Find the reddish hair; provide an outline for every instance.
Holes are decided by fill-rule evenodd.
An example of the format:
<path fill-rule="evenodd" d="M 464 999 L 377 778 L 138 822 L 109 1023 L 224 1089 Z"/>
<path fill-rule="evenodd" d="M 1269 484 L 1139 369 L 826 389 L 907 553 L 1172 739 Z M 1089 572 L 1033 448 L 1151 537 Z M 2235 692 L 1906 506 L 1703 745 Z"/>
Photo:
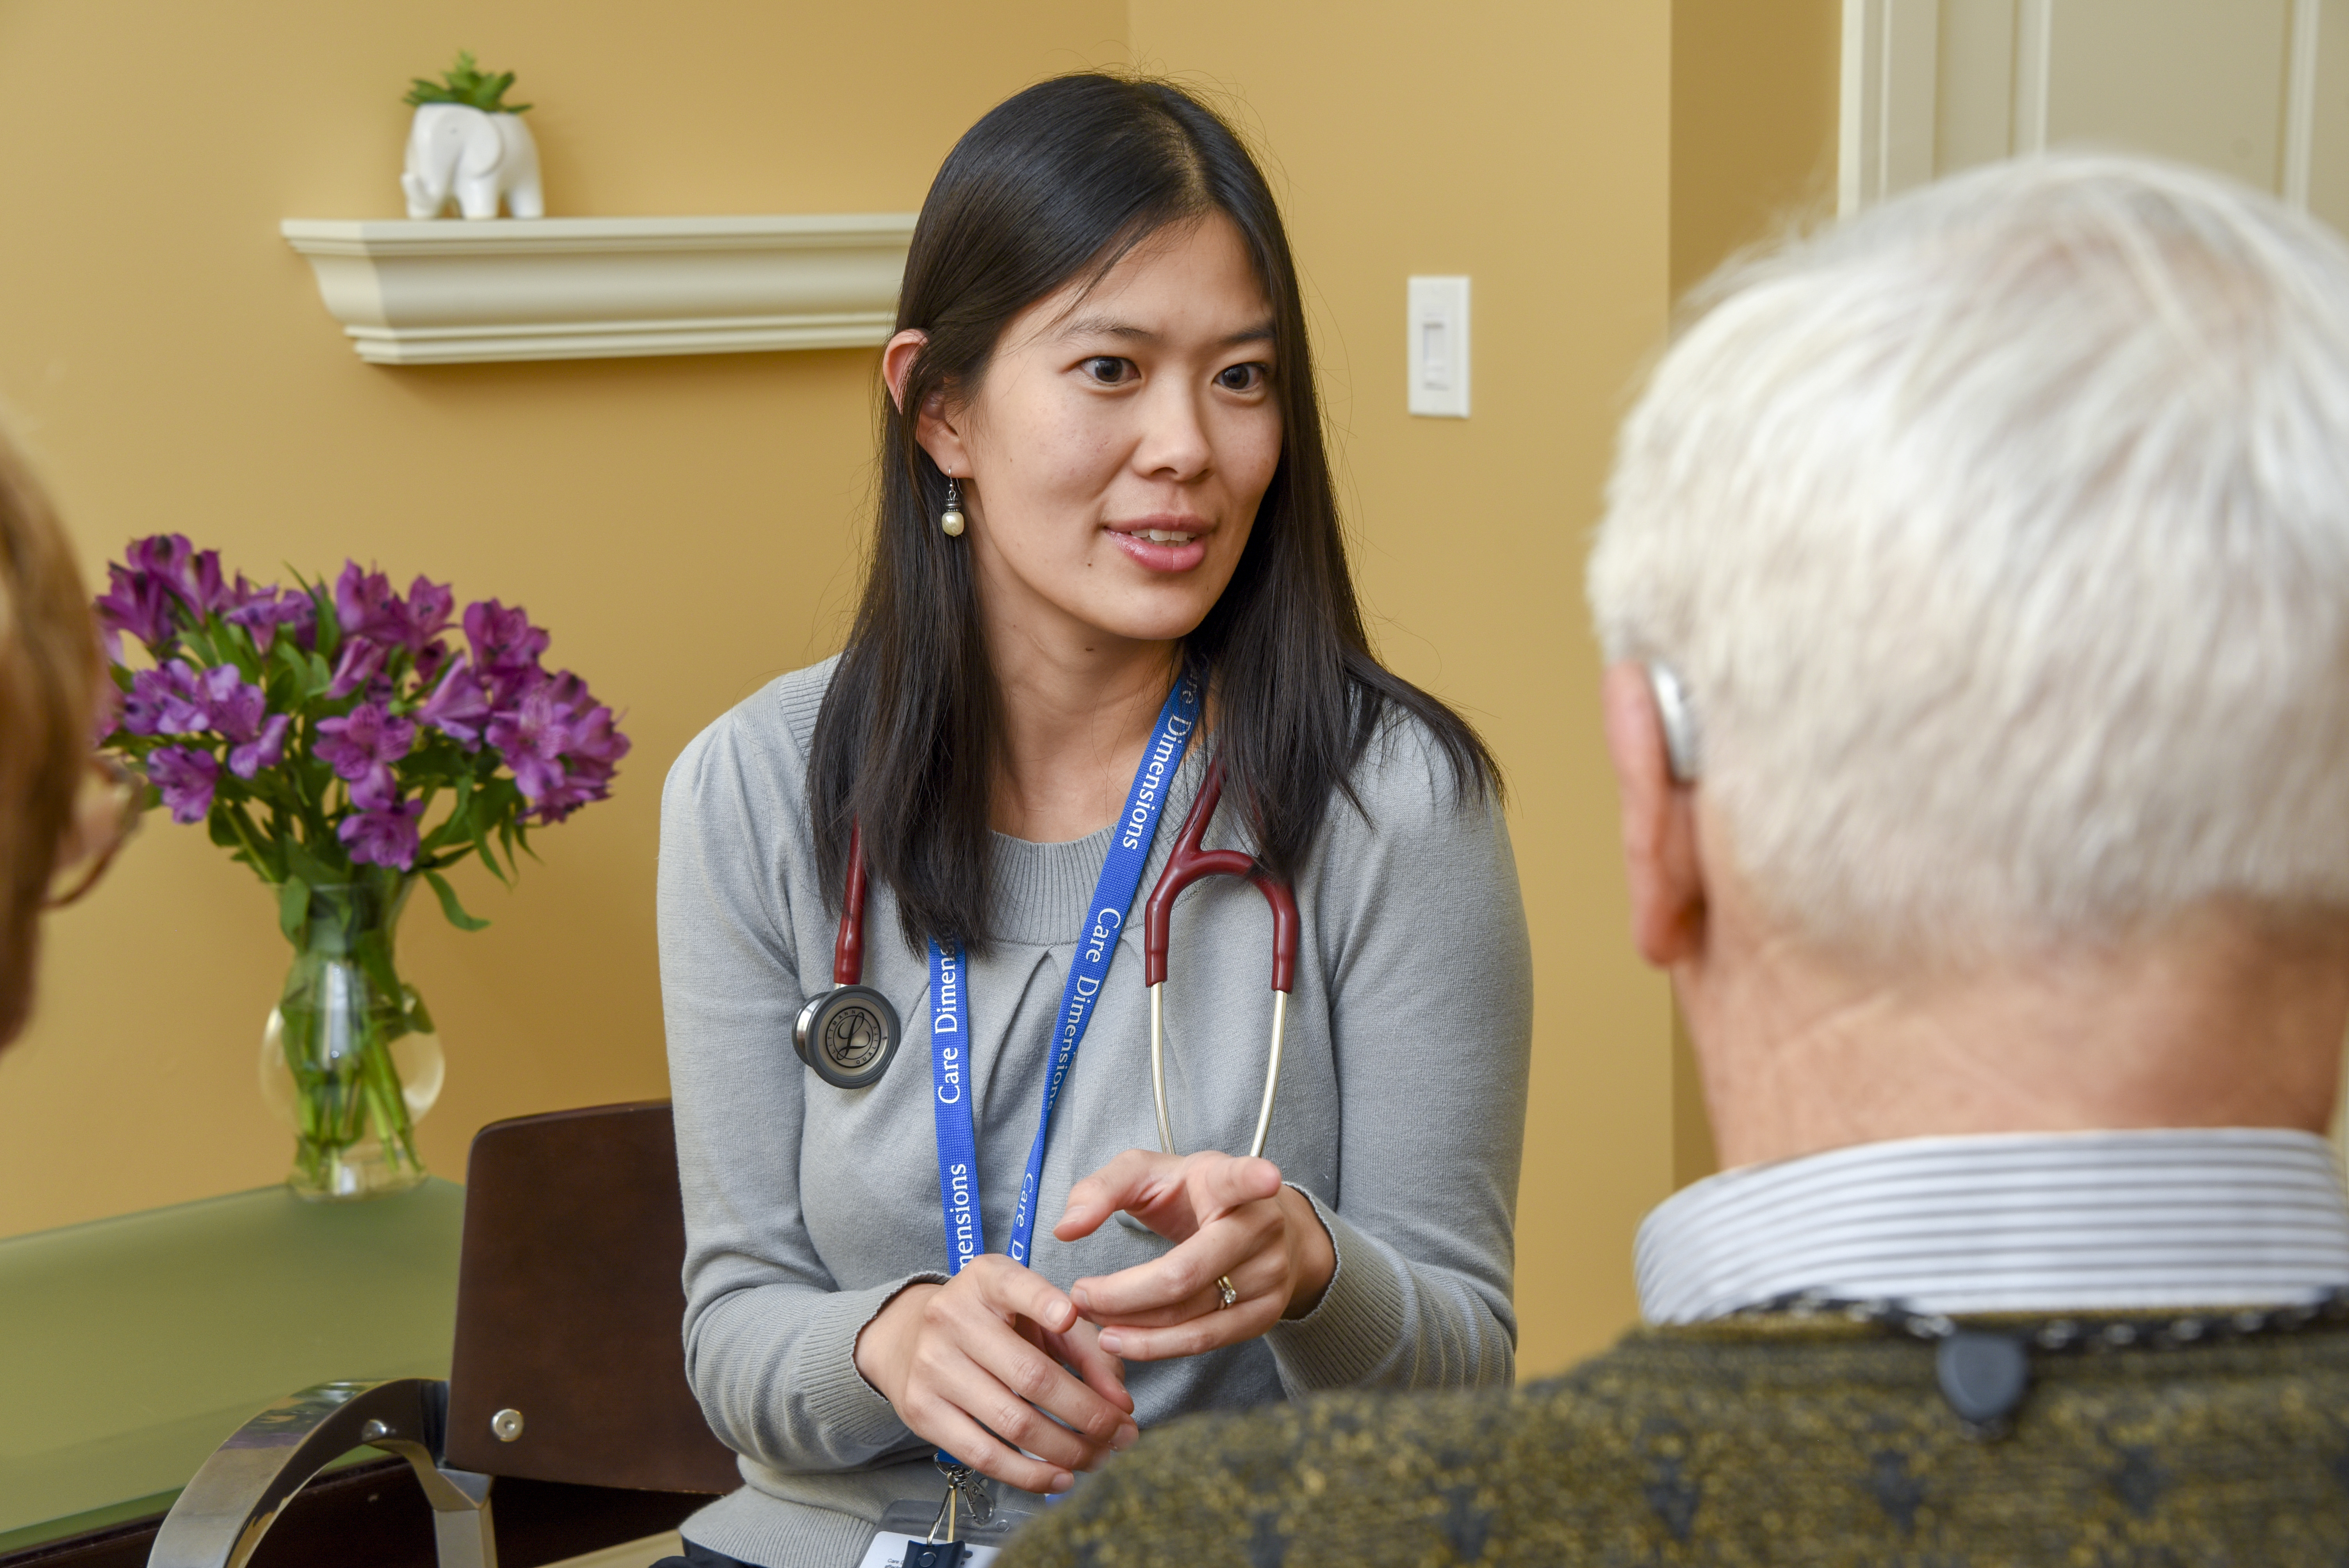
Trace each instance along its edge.
<path fill-rule="evenodd" d="M 102 670 L 90 602 L 67 538 L 46 498 L 4 436 L 0 436 L 0 1047 L 16 1037 L 29 1013 L 40 913 L 91 750 L 96 694 Z"/>

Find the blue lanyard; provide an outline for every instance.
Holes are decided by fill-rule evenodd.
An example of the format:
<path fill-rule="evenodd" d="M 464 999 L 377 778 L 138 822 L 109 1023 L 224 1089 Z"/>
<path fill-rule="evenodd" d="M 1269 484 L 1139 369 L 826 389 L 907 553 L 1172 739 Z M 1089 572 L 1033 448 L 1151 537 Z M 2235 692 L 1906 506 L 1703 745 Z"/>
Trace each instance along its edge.
<path fill-rule="evenodd" d="M 1041 1172 L 1054 1107 L 1116 952 L 1116 938 L 1133 901 L 1170 787 L 1196 725 L 1202 692 L 1198 677 L 1187 669 L 1165 700 L 1118 823 L 1093 895 L 1088 924 L 1071 963 L 1059 1013 L 1058 1027 L 1037 1130 L 1025 1169 L 1007 1254 L 1023 1265 L 1029 1260 Z M 948 953 L 930 944 L 934 1104 L 942 1206 L 951 1273 L 958 1273 L 985 1250 L 975 1131 L 966 965 L 960 944 Z"/>

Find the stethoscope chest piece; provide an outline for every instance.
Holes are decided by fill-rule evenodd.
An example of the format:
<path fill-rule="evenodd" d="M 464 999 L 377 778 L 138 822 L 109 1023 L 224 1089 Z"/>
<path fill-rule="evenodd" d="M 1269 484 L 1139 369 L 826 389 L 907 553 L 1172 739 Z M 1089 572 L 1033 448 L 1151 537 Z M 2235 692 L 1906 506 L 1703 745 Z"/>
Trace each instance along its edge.
<path fill-rule="evenodd" d="M 863 985 L 843 985 L 813 997 L 802 1008 L 794 1029 L 794 1046 L 801 1059 L 826 1082 L 843 1089 L 863 1088 L 881 1078 L 891 1063 L 903 1034 L 899 1016 L 885 995 Z"/>
<path fill-rule="evenodd" d="M 834 986 L 806 1000 L 794 1026 L 794 1047 L 801 1060 L 826 1082 L 842 1089 L 860 1089 L 878 1080 L 890 1066 L 903 1034 L 898 1014 L 885 994 L 862 983 L 864 915 L 866 884 L 860 830 L 852 824 L 843 904 L 834 954 Z"/>

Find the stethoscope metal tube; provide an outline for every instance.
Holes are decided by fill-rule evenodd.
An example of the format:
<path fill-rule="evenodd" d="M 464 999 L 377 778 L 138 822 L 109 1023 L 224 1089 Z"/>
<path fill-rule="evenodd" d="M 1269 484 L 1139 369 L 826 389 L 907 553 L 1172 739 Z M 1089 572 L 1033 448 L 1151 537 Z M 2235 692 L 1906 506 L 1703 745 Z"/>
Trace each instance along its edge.
<path fill-rule="evenodd" d="M 1285 1039 L 1286 1006 L 1293 982 L 1300 922 L 1292 891 L 1249 854 L 1233 850 L 1203 851 L 1199 842 L 1218 804 L 1224 781 L 1220 757 L 1210 766 L 1144 911 L 1144 976 L 1150 1000 L 1151 1070 L 1158 1134 L 1163 1152 L 1176 1154 L 1164 1078 L 1164 997 L 1174 902 L 1194 882 L 1210 875 L 1240 875 L 1255 884 L 1271 907 L 1274 925 L 1271 984 L 1274 1006 L 1266 1078 L 1249 1156 L 1260 1158 L 1267 1144 L 1277 1094 Z"/>

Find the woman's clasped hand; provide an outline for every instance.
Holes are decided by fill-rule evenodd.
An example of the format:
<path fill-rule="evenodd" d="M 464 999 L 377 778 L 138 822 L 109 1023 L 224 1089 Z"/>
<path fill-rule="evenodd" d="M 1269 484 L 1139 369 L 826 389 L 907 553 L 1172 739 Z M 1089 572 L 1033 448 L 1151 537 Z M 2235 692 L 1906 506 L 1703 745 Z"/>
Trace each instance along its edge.
<path fill-rule="evenodd" d="M 1123 1363 L 1193 1356 L 1256 1337 L 1278 1320 L 1310 1312 L 1336 1271 L 1335 1249 L 1319 1214 L 1270 1161 L 1207 1152 L 1181 1157 L 1132 1149 L 1074 1186 L 1054 1235 L 1065 1242 L 1087 1236 L 1122 1209 L 1174 1244 L 1164 1256 L 1109 1275 L 1080 1278 L 1068 1293 L 1002 1254 L 983 1253 L 946 1284 L 910 1284 L 863 1329 L 854 1353 L 857 1368 L 914 1432 L 981 1473 L 1033 1492 L 1056 1492 L 1139 1436 Z"/>
<path fill-rule="evenodd" d="M 1129 1446 L 1138 1435 L 1121 1358 L 1101 1347 L 1099 1327 L 1083 1320 L 1070 1297 L 1040 1275 L 1000 1253 L 982 1253 L 944 1284 L 916 1283 L 898 1294 L 860 1333 L 854 1354 L 857 1370 L 890 1404 L 909 1429 L 980 1473 L 1035 1493 L 1063 1492 L 1074 1484 L 1073 1472 L 1093 1468 L 1108 1452 Z"/>
<path fill-rule="evenodd" d="M 1177 1244 L 1162 1257 L 1105 1276 L 1079 1278 L 1070 1292 L 1080 1314 L 1100 1328 L 1100 1348 L 1130 1360 L 1159 1360 L 1196 1355 L 1253 1338 L 1284 1317 L 1300 1316 L 1317 1304 L 1335 1271 L 1334 1244 L 1309 1200 L 1282 1181 L 1280 1169 L 1268 1160 L 1208 1151 L 1184 1157 L 1132 1149 L 1071 1188 L 1067 1209 L 1053 1233 L 1065 1243 L 1089 1234 L 1121 1209 Z"/>

